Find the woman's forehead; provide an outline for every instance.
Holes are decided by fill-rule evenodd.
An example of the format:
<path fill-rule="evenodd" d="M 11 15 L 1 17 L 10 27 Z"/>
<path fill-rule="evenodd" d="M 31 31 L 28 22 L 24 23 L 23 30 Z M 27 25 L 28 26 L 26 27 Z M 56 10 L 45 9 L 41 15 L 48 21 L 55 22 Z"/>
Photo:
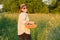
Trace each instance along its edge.
<path fill-rule="evenodd" d="M 25 8 L 23 7 L 27 8 L 27 6 L 22 7 Z"/>

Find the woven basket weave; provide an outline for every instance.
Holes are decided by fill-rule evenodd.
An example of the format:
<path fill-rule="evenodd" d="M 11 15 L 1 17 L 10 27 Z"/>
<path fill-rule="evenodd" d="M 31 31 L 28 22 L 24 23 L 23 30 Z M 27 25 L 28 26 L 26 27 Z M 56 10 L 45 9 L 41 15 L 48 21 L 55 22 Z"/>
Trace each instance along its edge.
<path fill-rule="evenodd" d="M 28 28 L 36 28 L 37 26 L 37 25 L 33 23 L 33 24 L 28 23 L 26 26 Z"/>

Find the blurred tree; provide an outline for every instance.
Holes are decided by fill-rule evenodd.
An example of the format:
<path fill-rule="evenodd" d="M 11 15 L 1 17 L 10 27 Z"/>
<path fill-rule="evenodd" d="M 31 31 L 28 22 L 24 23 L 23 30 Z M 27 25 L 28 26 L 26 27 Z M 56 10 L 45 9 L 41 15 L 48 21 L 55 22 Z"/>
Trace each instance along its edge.
<path fill-rule="evenodd" d="M 49 6 L 50 12 L 57 13 L 55 12 L 60 12 L 60 0 L 56 0 L 55 3 L 53 0 L 53 3 Z"/>
<path fill-rule="evenodd" d="M 57 1 L 55 0 L 53 0 L 51 4 L 48 6 L 49 10 L 50 13 L 52 9 L 53 11 L 57 6 Z"/>
<path fill-rule="evenodd" d="M 48 13 L 48 11 L 51 12 L 55 12 L 53 11 L 57 12 L 56 11 L 60 12 L 59 9 L 60 5 L 59 7 L 60 1 L 59 3 L 60 0 L 52 0 L 52 3 L 49 5 L 48 6 L 41 1 L 43 0 L 28 0 L 30 1 L 26 0 L 0 0 L 0 4 L 3 4 L 4 6 L 3 10 L 6 12 L 10 11 L 11 12 L 17 12 L 19 9 L 19 5 L 23 3 L 27 4 L 27 5 L 29 9 L 29 11 L 27 12 L 34 13 L 40 13 L 38 12 L 43 13 Z M 49 7 L 49 11 L 48 9 Z"/>

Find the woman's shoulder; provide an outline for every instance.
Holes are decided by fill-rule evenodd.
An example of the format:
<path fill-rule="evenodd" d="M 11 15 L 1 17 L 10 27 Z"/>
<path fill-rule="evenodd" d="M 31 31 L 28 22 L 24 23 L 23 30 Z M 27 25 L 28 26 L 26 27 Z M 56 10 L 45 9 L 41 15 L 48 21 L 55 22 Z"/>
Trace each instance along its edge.
<path fill-rule="evenodd" d="M 29 15 L 26 13 L 20 13 L 20 15 Z"/>
<path fill-rule="evenodd" d="M 28 14 L 24 13 L 20 13 L 19 15 L 20 17 L 24 17 Z"/>

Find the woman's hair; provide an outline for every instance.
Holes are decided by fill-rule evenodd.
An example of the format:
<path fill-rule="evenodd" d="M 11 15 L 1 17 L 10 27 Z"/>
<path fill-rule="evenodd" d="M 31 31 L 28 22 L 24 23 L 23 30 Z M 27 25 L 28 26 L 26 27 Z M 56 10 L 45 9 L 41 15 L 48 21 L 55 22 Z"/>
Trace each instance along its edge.
<path fill-rule="evenodd" d="M 22 9 L 25 5 L 27 8 L 26 4 L 21 4 L 19 7 L 19 9 Z"/>
<path fill-rule="evenodd" d="M 20 5 L 19 8 L 21 11 L 22 13 L 23 11 L 21 9 L 26 6 L 27 8 L 27 5 L 23 3 L 23 4 Z"/>

